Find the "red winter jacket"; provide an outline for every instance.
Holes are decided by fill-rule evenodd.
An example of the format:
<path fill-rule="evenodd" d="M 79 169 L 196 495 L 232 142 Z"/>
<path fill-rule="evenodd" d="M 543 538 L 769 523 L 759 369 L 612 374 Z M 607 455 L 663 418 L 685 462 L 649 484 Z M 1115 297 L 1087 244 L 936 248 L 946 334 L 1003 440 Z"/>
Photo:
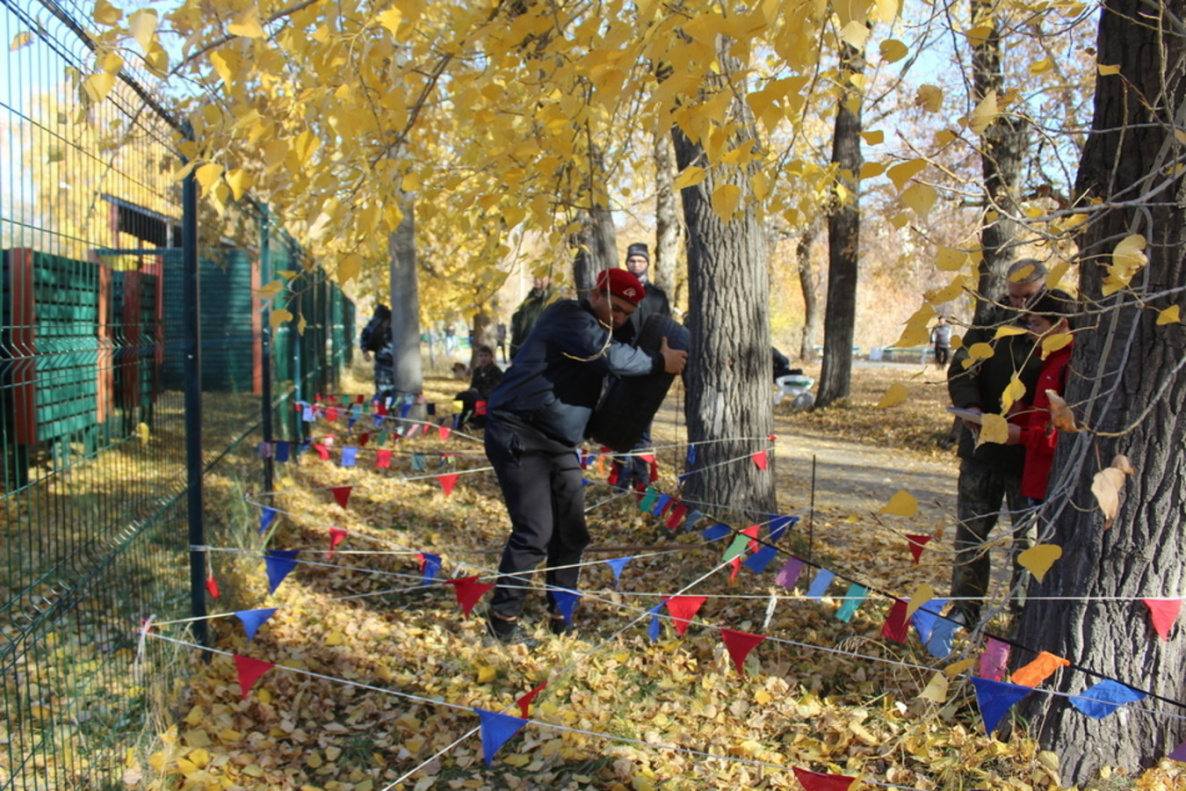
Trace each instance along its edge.
<path fill-rule="evenodd" d="M 1020 489 L 1022 495 L 1037 500 L 1045 499 L 1050 472 L 1059 432 L 1051 425 L 1050 404 L 1047 389 L 1061 395 L 1064 391 L 1066 380 L 1066 367 L 1072 352 L 1072 343 L 1050 353 L 1042 363 L 1037 384 L 1030 404 L 1014 417 L 1014 422 L 1022 428 L 1020 442 L 1026 449 Z"/>

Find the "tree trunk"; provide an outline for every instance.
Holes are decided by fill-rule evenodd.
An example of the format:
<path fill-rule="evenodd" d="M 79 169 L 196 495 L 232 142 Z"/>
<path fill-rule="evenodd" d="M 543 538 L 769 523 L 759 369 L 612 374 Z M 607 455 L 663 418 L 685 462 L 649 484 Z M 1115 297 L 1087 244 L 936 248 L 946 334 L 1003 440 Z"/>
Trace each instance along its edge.
<path fill-rule="evenodd" d="M 394 382 L 397 395 L 420 395 L 423 391 L 423 376 L 420 349 L 420 333 L 418 287 L 414 234 L 414 203 L 409 199 L 403 204 L 404 216 L 399 226 L 389 239 L 390 263 L 390 302 L 392 314 L 391 326 L 394 356 Z"/>
<path fill-rule="evenodd" d="M 682 198 L 687 232 L 689 308 L 686 318 L 691 344 L 685 378 L 689 386 L 685 408 L 689 442 L 697 444 L 695 460 L 685 481 L 685 498 L 745 510 L 747 520 L 765 519 L 777 509 L 772 470 L 761 470 L 750 460 L 753 454 L 766 448 L 773 424 L 770 372 L 771 346 L 767 299 L 769 292 L 766 243 L 749 184 L 750 172 L 708 166 L 709 177 L 696 186 L 684 188 Z M 713 211 L 711 195 L 727 182 L 741 190 L 741 209 L 727 222 Z M 706 165 L 701 147 L 677 127 L 672 131 L 677 163 L 681 170 L 692 164 Z M 734 101 L 731 113 L 741 132 L 730 148 L 758 137 L 745 103 Z M 737 80 L 740 65 L 721 48 L 720 61 L 727 76 Z"/>
<path fill-rule="evenodd" d="M 1031 591 L 1032 595 L 1072 597 L 1064 601 L 1030 601 L 1022 616 L 1018 641 L 1051 652 L 1075 663 L 1055 677 L 1054 689 L 1076 694 L 1106 677 L 1173 701 L 1186 701 L 1186 643 L 1178 626 L 1166 642 L 1155 637 L 1142 598 L 1179 598 L 1186 589 L 1186 485 L 1182 471 L 1186 465 L 1186 375 L 1186 330 L 1180 322 L 1156 326 L 1157 313 L 1175 303 L 1186 314 L 1182 287 L 1186 282 L 1186 194 L 1180 176 L 1166 174 L 1166 165 L 1181 149 L 1172 136 L 1183 111 L 1183 37 L 1175 23 L 1186 15 L 1186 0 L 1155 4 L 1134 0 L 1108 0 L 1100 20 L 1098 62 L 1121 67 L 1119 75 L 1098 78 L 1092 132 L 1084 150 L 1076 188 L 1080 198 L 1127 203 L 1095 214 L 1081 239 L 1081 291 L 1088 305 L 1106 312 L 1092 315 L 1076 338 L 1066 399 L 1095 433 L 1063 434 L 1041 518 L 1047 542 L 1063 547 L 1063 556 Z M 1025 704 L 1040 742 L 1061 754 L 1064 783 L 1084 784 L 1104 765 L 1134 769 L 1152 764 L 1186 738 L 1183 720 L 1125 708 L 1099 721 L 1083 716 L 1060 697 L 1032 694 Z M 1103 281 L 1116 242 L 1133 232 L 1148 238 L 1148 264 L 1132 278 L 1132 289 L 1104 296 Z M 1094 477 L 1117 453 L 1126 455 L 1137 472 L 1124 482 L 1118 516 L 1108 530 L 1091 490 Z M 1138 706 L 1180 716 L 1186 712 L 1182 705 L 1146 697 Z M 1122 597 L 1117 600 L 1085 601 L 1079 597 Z M 1013 661 L 1023 663 L 1033 655 L 1020 654 Z"/>
<path fill-rule="evenodd" d="M 571 239 L 576 251 L 573 262 L 574 283 L 579 295 L 586 293 L 594 288 L 597 273 L 604 269 L 619 266 L 615 228 L 612 213 L 608 206 L 608 196 L 605 190 L 604 160 L 599 148 L 591 145 L 589 161 L 591 170 L 586 180 L 587 199 L 590 207 L 580 212 L 581 230 Z"/>
<path fill-rule="evenodd" d="M 824 323 L 824 354 L 815 407 L 825 407 L 850 394 L 858 272 L 859 268 L 860 214 L 857 175 L 861 168 L 860 131 L 860 94 L 848 77 L 862 73 L 864 66 L 863 53 L 843 43 L 839 80 L 844 89 L 841 94 L 834 130 L 832 161 L 841 167 L 837 178 L 847 195 L 839 196 L 828 218 L 829 250 L 828 292 Z"/>
<path fill-rule="evenodd" d="M 1006 271 L 1016 257 L 1015 249 L 1022 226 L 1013 218 L 1020 215 L 1017 196 L 1022 160 L 1028 144 L 1028 125 L 1023 118 L 1001 115 L 981 135 L 981 155 L 986 211 L 995 213 L 996 217 L 982 226 L 981 235 L 983 258 L 978 267 L 978 291 L 974 319 L 975 324 L 986 326 L 992 323 L 996 303 L 1003 303 L 1006 292 Z M 1004 85 L 1001 63 L 1001 36 L 992 9 L 994 4 L 988 0 L 971 0 L 972 25 L 989 27 L 990 31 L 986 37 L 973 45 L 973 100 L 978 103 L 991 92 L 1002 96 Z"/>
<path fill-rule="evenodd" d="M 674 186 L 677 170 L 670 137 L 664 134 L 656 134 L 654 142 L 654 158 L 656 170 L 656 198 L 655 205 L 656 243 L 654 260 L 649 274 L 652 280 L 667 293 L 673 306 L 680 301 L 680 295 L 687 278 L 679 270 L 681 229 L 678 214 L 678 202 Z"/>
<path fill-rule="evenodd" d="M 811 261 L 811 249 L 822 226 L 822 216 L 817 215 L 799 238 L 796 248 L 796 258 L 800 284 L 804 302 L 804 324 L 799 356 L 802 361 L 813 361 L 817 356 L 814 346 L 819 333 L 820 316 L 819 311 L 818 278 Z"/>

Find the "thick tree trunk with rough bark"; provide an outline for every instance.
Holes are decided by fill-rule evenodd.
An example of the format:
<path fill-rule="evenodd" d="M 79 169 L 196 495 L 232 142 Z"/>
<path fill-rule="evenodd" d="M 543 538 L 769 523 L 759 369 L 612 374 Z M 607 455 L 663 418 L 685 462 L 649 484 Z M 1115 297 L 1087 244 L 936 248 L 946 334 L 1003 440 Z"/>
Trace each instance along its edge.
<path fill-rule="evenodd" d="M 845 88 L 842 92 L 834 128 L 832 161 L 840 166 L 841 172 L 837 177 L 847 196 L 839 197 L 828 218 L 829 260 L 827 299 L 824 321 L 824 352 L 819 385 L 816 397 L 816 407 L 825 407 L 849 395 L 851 387 L 852 356 L 859 266 L 860 214 L 857 179 L 862 161 L 860 146 L 860 93 L 853 86 L 848 77 L 862 73 L 864 66 L 863 54 L 845 43 L 842 51 L 839 81 Z"/>
<path fill-rule="evenodd" d="M 391 326 L 394 355 L 394 384 L 398 394 L 420 395 L 423 390 L 423 373 L 420 349 L 418 283 L 414 235 L 414 203 L 410 199 L 403 204 L 404 216 L 399 226 L 389 239 L 390 263 L 390 302 L 392 315 Z"/>
<path fill-rule="evenodd" d="M 1063 782 L 1081 784 L 1094 777 L 1102 765 L 1135 768 L 1153 763 L 1186 739 L 1185 706 L 1167 701 L 1186 701 L 1186 637 L 1178 624 L 1165 642 L 1155 636 L 1142 598 L 1181 598 L 1186 591 L 1186 443 L 1186 329 L 1180 322 L 1157 326 L 1158 312 L 1176 303 L 1186 316 L 1186 193 L 1180 176 L 1166 174 L 1168 164 L 1182 153 L 1173 131 L 1182 126 L 1186 90 L 1183 34 L 1174 21 L 1186 18 L 1186 0 L 1157 4 L 1131 0 L 1108 0 L 1100 21 L 1098 62 L 1120 67 L 1120 75 L 1098 78 L 1092 133 L 1085 148 L 1076 189 L 1080 196 L 1118 205 L 1094 214 L 1081 242 L 1081 291 L 1093 312 L 1076 338 L 1067 397 L 1089 432 L 1062 435 L 1046 504 L 1040 515 L 1046 542 L 1063 547 L 1063 556 L 1030 595 L 1073 597 L 1069 600 L 1030 602 L 1023 613 L 1018 640 L 1028 646 L 1053 652 L 1074 662 L 1052 679 L 1055 690 L 1075 694 L 1107 677 L 1152 694 L 1136 705 L 1171 716 L 1126 707 L 1102 720 L 1087 718 L 1058 696 L 1030 695 L 1025 704 L 1041 743 L 1062 755 Z M 1117 242 L 1135 232 L 1148 238 L 1148 264 L 1132 278 L 1132 289 L 1104 296 L 1103 278 Z M 1094 476 L 1118 454 L 1126 455 L 1136 471 L 1124 481 L 1118 515 L 1109 529 L 1091 491 Z M 1022 653 L 1013 662 L 1026 662 L 1031 655 Z"/>
<path fill-rule="evenodd" d="M 665 134 L 656 134 L 654 142 L 654 158 L 656 170 L 656 196 L 655 205 L 656 243 L 651 270 L 648 274 L 655 283 L 666 291 L 673 305 L 679 301 L 680 293 L 686 281 L 686 276 L 681 277 L 679 270 L 681 229 L 678 214 L 678 200 L 674 185 L 677 172 L 671 138 Z"/>
<path fill-rule="evenodd" d="M 977 298 L 974 322 L 982 327 L 992 323 L 995 304 L 1005 300 L 1007 268 L 1016 258 L 1016 246 L 1022 226 L 1014 218 L 1020 214 L 1017 198 L 1022 161 L 1028 144 L 1028 125 L 1024 119 L 1015 116 L 1001 115 L 981 135 L 981 154 L 985 209 L 997 216 L 981 228 L 982 259 L 978 268 Z M 992 91 L 1001 97 L 1004 87 L 1000 31 L 992 10 L 994 3 L 983 0 L 970 0 L 973 25 L 987 27 L 991 31 L 973 47 L 973 101 L 978 103 Z"/>
<path fill-rule="evenodd" d="M 687 237 L 689 304 L 686 323 L 692 340 L 685 377 L 688 387 L 685 407 L 689 441 L 699 444 L 683 494 L 688 499 L 740 509 L 748 520 L 765 519 L 777 510 L 772 468 L 762 471 L 752 462 L 752 454 L 767 447 L 773 424 L 770 372 L 771 346 L 768 312 L 769 284 L 765 238 L 752 198 L 748 172 L 709 166 L 707 179 L 682 191 Z M 728 183 L 740 189 L 741 207 L 729 222 L 721 219 L 714 211 L 710 200 L 716 189 Z M 707 166 L 700 147 L 676 127 L 672 131 L 677 163 L 681 170 L 693 164 Z M 757 141 L 756 129 L 743 102 L 734 102 L 732 111 L 741 131 L 730 149 L 744 140 Z M 721 49 L 721 62 L 734 80 L 740 72 L 739 64 Z M 741 518 L 735 509 L 730 516 Z"/>
<path fill-rule="evenodd" d="M 600 150 L 593 146 L 589 158 L 591 171 L 586 180 L 586 197 L 590 206 L 580 212 L 581 229 L 572 240 L 576 250 L 573 262 L 574 283 L 579 294 L 586 293 L 594 288 L 597 273 L 604 269 L 619 266 L 615 228 L 612 213 L 608 206 L 608 196 L 604 188 L 605 180 L 604 161 Z"/>
<path fill-rule="evenodd" d="M 813 220 L 800 237 L 796 246 L 796 260 L 800 284 L 804 302 L 804 320 L 803 333 L 800 344 L 800 360 L 811 361 L 816 358 L 815 341 L 819 333 L 820 317 L 818 287 L 818 276 L 811 259 L 811 251 L 822 225 L 822 216 Z"/>

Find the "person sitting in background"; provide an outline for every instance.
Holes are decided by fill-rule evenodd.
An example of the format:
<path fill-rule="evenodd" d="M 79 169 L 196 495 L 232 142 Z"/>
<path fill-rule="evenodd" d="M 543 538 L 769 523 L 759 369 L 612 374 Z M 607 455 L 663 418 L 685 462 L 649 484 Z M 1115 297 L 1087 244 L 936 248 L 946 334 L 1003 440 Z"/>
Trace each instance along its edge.
<path fill-rule="evenodd" d="M 456 394 L 455 399 L 462 402 L 462 422 L 469 422 L 480 427 L 485 424 L 485 403 L 491 392 L 502 382 L 503 372 L 495 363 L 493 350 L 488 346 L 483 345 L 478 348 L 476 363 L 472 373 L 469 390 Z"/>

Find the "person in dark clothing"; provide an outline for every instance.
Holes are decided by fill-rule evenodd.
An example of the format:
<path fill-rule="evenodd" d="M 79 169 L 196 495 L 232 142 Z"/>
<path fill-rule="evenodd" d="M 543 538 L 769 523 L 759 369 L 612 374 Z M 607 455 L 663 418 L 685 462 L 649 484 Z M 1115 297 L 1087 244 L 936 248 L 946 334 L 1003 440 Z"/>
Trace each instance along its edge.
<path fill-rule="evenodd" d="M 645 295 L 637 309 L 623 326 L 614 332 L 614 339 L 622 343 L 634 345 L 650 317 L 654 315 L 671 315 L 670 304 L 665 291 L 649 281 L 648 274 L 650 262 L 648 246 L 644 243 L 633 243 L 627 247 L 626 268 L 643 284 Z M 650 466 L 642 456 L 652 449 L 649 425 L 629 454 L 616 458 L 614 465 L 617 473 L 615 485 L 624 489 L 645 490 L 650 482 Z"/>
<path fill-rule="evenodd" d="M 376 306 L 374 314 L 360 334 L 360 346 L 365 361 L 374 360 L 373 376 L 376 396 L 384 397 L 394 391 L 394 358 L 391 328 L 391 312 L 389 307 L 381 303 Z"/>
<path fill-rule="evenodd" d="M 682 373 L 687 353 L 669 348 L 665 338 L 657 353 L 648 353 L 614 341 L 610 332 L 624 324 L 643 298 L 643 286 L 632 274 L 614 268 L 599 273 L 595 289 L 585 301 L 561 300 L 544 313 L 524 342 L 499 386 L 489 395 L 485 450 L 496 472 L 513 528 L 499 566 L 500 575 L 491 604 L 488 632 L 501 642 L 532 644 L 517 622 L 523 610 L 531 571 L 545 558 L 548 608 L 553 633 L 564 634 L 568 628 L 551 590 L 577 588 L 580 558 L 589 539 L 584 513 L 583 476 L 578 449 L 607 376 L 642 376 L 660 372 Z"/>
<path fill-rule="evenodd" d="M 948 322 L 946 316 L 940 315 L 935 326 L 932 330 L 931 337 L 933 344 L 935 364 L 939 366 L 946 365 L 949 359 L 952 335 L 952 327 Z"/>
<path fill-rule="evenodd" d="M 1002 510 L 1002 501 L 1009 514 L 1013 536 L 1013 584 L 1024 579 L 1015 556 L 1028 546 L 1024 513 L 1029 505 L 1020 490 L 1025 450 L 1023 446 L 992 443 L 976 444 L 979 424 L 967 420 L 960 438 L 958 455 L 961 459 L 957 496 L 956 560 L 952 576 L 953 618 L 970 627 L 980 619 L 981 601 L 987 590 L 992 568 L 985 546 Z M 954 407 L 975 412 L 1001 413 L 1003 392 L 1015 375 L 1031 394 L 1039 375 L 1040 361 L 1028 334 L 1016 334 L 995 338 L 999 326 L 1020 324 L 1021 310 L 1044 291 L 1046 268 L 1033 258 L 1015 262 L 1008 270 L 1007 285 L 1010 308 L 1000 309 L 991 325 L 971 327 L 951 360 L 947 375 L 949 394 Z M 967 351 L 979 342 L 993 347 L 992 357 L 977 359 L 966 368 L 965 361 L 972 359 Z"/>
<path fill-rule="evenodd" d="M 545 309 L 553 303 L 557 297 L 549 277 L 536 277 L 531 291 L 516 310 L 512 317 L 510 347 L 510 354 L 512 360 Z"/>
<path fill-rule="evenodd" d="M 496 329 L 496 346 L 501 356 L 503 365 L 507 364 L 508 360 L 507 346 L 508 330 L 507 326 L 505 322 L 498 322 Z"/>
<path fill-rule="evenodd" d="M 479 346 L 476 356 L 476 364 L 472 373 L 469 390 L 456 394 L 455 399 L 462 402 L 462 423 L 471 423 L 480 427 L 485 424 L 486 403 L 490 394 L 502 380 L 503 372 L 495 363 L 493 350 L 488 346 Z"/>

